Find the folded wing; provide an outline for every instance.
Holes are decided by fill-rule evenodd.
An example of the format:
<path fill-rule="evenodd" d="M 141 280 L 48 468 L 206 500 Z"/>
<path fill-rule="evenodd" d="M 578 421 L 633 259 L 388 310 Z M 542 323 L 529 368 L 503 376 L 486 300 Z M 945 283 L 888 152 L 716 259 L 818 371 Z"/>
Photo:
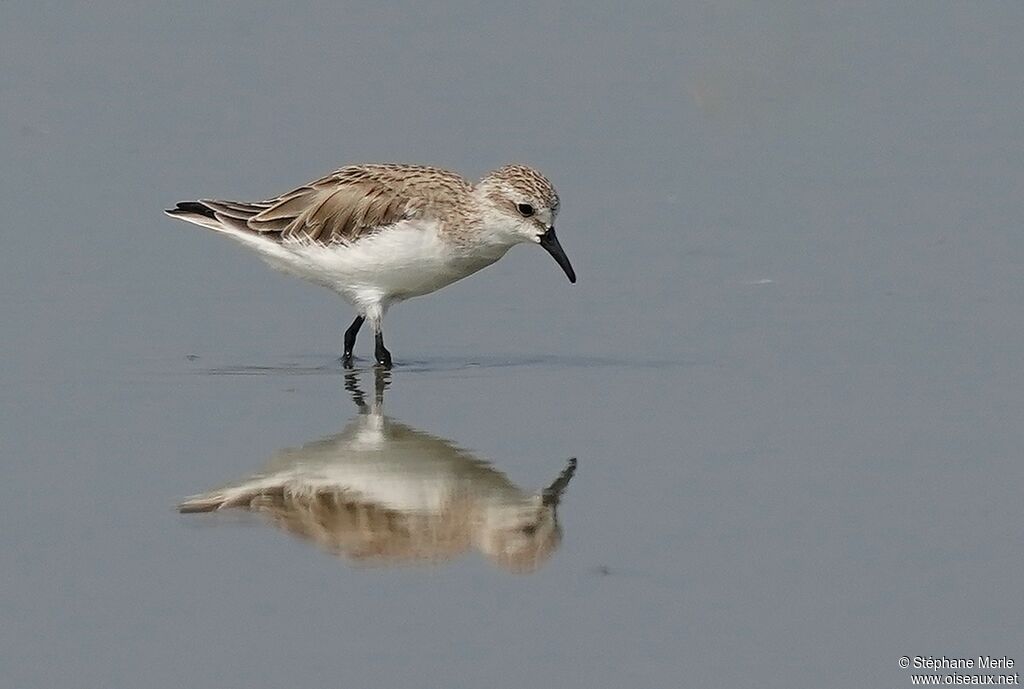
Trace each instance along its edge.
<path fill-rule="evenodd" d="M 323 244 L 350 243 L 400 221 L 429 214 L 432 204 L 429 186 L 423 184 L 424 178 L 443 176 L 445 191 L 468 190 L 469 186 L 461 177 L 441 170 L 409 166 L 366 165 L 345 167 L 323 178 L 273 199 L 255 202 L 243 202 L 208 199 L 179 203 L 175 209 L 167 211 L 169 215 L 215 229 L 249 232 L 282 242 L 303 241 Z"/>

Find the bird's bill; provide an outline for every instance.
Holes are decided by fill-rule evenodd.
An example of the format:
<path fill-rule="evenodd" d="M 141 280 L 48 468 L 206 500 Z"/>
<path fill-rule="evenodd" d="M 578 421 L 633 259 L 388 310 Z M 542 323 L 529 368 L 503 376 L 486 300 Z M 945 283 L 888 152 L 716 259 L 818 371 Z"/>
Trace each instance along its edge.
<path fill-rule="evenodd" d="M 569 260 L 566 255 L 558 240 L 553 227 L 550 227 L 544 234 L 540 236 L 540 246 L 544 248 L 554 259 L 563 270 L 571 283 L 576 283 L 576 275 Z"/>

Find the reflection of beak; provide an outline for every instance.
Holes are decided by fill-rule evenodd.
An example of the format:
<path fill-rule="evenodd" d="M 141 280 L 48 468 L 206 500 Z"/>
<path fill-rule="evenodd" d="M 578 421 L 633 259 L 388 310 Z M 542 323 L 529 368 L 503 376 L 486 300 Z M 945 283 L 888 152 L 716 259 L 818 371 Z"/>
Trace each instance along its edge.
<path fill-rule="evenodd" d="M 577 459 L 574 457 L 568 460 L 566 466 L 552 484 L 541 493 L 541 504 L 545 506 L 557 506 L 563 492 L 564 492 L 575 473 L 577 465 Z"/>
<path fill-rule="evenodd" d="M 540 236 L 540 244 L 555 260 L 565 273 L 571 283 L 576 283 L 576 276 L 570 262 L 560 244 L 555 233 L 554 226 L 547 228 L 546 232 Z"/>

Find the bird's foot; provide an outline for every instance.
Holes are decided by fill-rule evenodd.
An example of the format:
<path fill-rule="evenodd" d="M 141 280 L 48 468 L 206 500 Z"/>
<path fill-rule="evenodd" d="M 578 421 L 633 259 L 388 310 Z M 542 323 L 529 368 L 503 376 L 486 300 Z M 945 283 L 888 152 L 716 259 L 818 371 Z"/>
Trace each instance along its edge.
<path fill-rule="evenodd" d="M 390 353 L 384 345 L 382 333 L 378 331 L 375 335 L 375 359 L 378 366 L 386 370 L 390 370 L 392 367 L 392 358 Z"/>

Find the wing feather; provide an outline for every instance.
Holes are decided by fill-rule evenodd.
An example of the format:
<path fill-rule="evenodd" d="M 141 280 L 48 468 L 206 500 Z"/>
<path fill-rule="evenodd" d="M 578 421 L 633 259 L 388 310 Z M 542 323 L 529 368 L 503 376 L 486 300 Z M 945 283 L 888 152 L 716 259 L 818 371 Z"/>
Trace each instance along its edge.
<path fill-rule="evenodd" d="M 398 176 L 371 175 L 361 168 L 343 168 L 334 174 L 285 194 L 247 220 L 248 227 L 255 232 L 279 234 L 281 241 L 300 239 L 325 244 L 354 241 L 381 228 L 415 216 L 417 208 L 412 191 Z"/>
<path fill-rule="evenodd" d="M 445 170 L 421 166 L 383 164 L 344 167 L 324 177 L 275 198 L 256 202 L 245 202 L 205 199 L 197 202 L 212 212 L 198 214 L 209 218 L 203 224 L 213 221 L 235 230 L 252 232 L 282 242 L 300 240 L 323 244 L 350 243 L 400 221 L 439 212 L 436 200 L 443 197 L 449 202 L 462 193 L 467 196 L 472 187 L 461 177 Z M 197 213 L 177 210 L 172 213 L 181 217 Z"/>

